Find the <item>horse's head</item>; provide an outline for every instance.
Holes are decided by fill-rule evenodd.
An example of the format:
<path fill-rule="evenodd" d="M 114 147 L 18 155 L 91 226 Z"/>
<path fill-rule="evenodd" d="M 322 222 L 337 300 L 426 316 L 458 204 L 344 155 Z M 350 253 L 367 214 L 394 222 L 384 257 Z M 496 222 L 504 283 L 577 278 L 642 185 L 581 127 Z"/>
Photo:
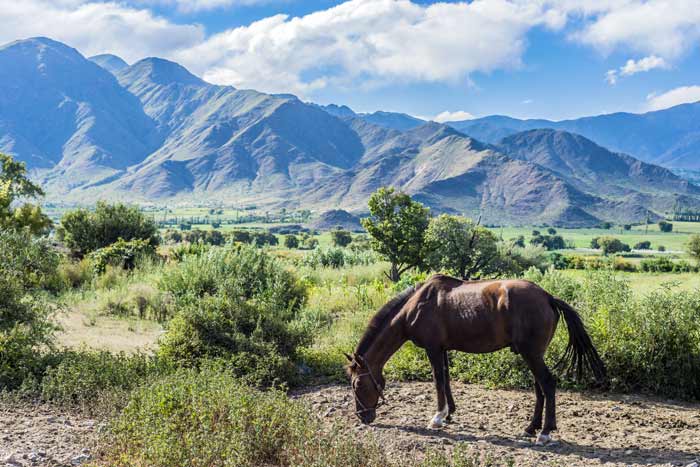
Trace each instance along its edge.
<path fill-rule="evenodd" d="M 378 407 L 380 400 L 384 401 L 383 391 L 385 383 L 382 374 L 373 374 L 369 365 L 362 355 L 352 355 L 344 354 L 350 363 L 347 367 L 348 376 L 350 377 L 355 403 L 356 414 L 364 424 L 370 424 L 376 417 L 376 408 Z"/>

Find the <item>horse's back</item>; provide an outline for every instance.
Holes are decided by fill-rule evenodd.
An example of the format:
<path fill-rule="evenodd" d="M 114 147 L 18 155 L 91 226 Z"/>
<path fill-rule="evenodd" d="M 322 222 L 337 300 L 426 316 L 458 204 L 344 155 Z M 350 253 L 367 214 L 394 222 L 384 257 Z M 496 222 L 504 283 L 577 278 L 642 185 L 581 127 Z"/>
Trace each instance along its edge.
<path fill-rule="evenodd" d="M 488 352 L 512 345 L 516 341 L 516 347 L 532 341 L 534 337 L 540 335 L 537 341 L 549 341 L 556 325 L 557 317 L 549 304 L 550 295 L 534 283 L 520 279 L 503 280 L 465 281 L 443 275 L 435 275 L 427 280 L 415 295 L 407 310 L 408 321 L 416 325 L 414 331 L 423 328 L 421 335 L 433 334 L 440 340 L 446 342 L 448 347 L 469 352 Z"/>

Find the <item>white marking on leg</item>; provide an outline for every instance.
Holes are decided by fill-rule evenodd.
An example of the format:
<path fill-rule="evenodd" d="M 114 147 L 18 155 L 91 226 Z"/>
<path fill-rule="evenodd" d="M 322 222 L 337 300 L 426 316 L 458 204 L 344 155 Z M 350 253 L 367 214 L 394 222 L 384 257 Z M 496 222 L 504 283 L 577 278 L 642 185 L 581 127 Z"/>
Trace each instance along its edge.
<path fill-rule="evenodd" d="M 444 407 L 439 411 L 435 414 L 428 426 L 428 428 L 434 429 L 443 427 L 445 424 L 445 420 L 449 414 L 449 407 L 447 403 L 445 403 Z"/>
<path fill-rule="evenodd" d="M 538 446 L 544 446 L 549 443 L 552 439 L 550 435 L 541 433 L 538 436 L 535 444 Z"/>

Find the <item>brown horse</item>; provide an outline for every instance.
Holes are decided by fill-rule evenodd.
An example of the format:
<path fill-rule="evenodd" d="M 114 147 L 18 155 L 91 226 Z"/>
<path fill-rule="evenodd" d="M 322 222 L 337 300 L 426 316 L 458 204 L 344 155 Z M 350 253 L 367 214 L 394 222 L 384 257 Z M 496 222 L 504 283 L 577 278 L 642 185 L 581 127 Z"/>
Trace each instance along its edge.
<path fill-rule="evenodd" d="M 552 339 L 560 316 L 566 321 L 570 341 L 561 362 L 567 362 L 580 378 L 585 365 L 589 367 L 598 381 L 605 381 L 605 367 L 591 341 L 577 312 L 563 301 L 554 297 L 535 284 L 525 280 L 479 281 L 468 282 L 443 275 L 435 275 L 424 283 L 405 290 L 382 307 L 371 320 L 353 355 L 345 355 L 351 361 L 347 368 L 352 383 L 357 415 L 363 423 L 370 423 L 375 419 L 377 407 L 385 386 L 383 368 L 391 356 L 408 340 L 425 349 L 431 364 L 437 395 L 437 410 L 428 428 L 441 428 L 455 410 L 455 403 L 450 389 L 448 351 L 455 350 L 471 353 L 489 353 L 508 347 L 514 352 L 521 355 L 534 375 L 536 400 L 534 413 L 525 433 L 532 437 L 541 428 L 536 444 L 545 444 L 551 440 L 550 432 L 556 429 L 555 398 L 556 381 L 544 361 L 544 354 Z M 546 401 L 545 422 L 542 428 L 542 413 Z"/>

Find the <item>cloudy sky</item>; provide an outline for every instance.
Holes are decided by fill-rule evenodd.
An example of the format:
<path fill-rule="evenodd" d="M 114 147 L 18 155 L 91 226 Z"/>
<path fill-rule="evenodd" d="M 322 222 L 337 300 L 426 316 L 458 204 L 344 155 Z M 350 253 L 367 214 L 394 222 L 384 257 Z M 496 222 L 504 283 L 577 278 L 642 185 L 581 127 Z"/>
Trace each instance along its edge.
<path fill-rule="evenodd" d="M 483 0 L 434 2 L 426 0 L 137 0 L 108 1 L 88 0 L 0 0 L 0 43 L 35 36 L 47 36 L 73 46 L 87 56 L 100 53 L 115 53 L 131 63 L 149 55 L 173 59 L 210 82 L 270 92 L 289 92 L 314 102 L 347 104 L 357 111 L 392 110 L 443 121 L 495 114 L 559 119 L 618 111 L 644 112 L 700 99 L 700 0 Z"/>

